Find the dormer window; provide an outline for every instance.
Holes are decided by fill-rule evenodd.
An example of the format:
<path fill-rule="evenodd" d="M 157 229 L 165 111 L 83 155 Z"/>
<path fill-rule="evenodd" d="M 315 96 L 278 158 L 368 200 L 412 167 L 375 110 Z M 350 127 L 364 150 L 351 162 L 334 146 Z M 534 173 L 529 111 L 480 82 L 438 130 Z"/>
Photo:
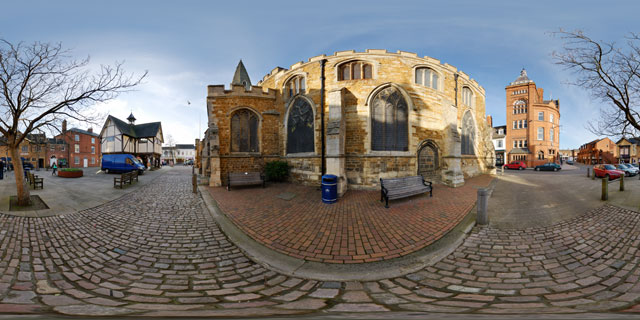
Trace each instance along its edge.
<path fill-rule="evenodd" d="M 289 79 L 285 85 L 285 90 L 289 98 L 297 94 L 302 93 L 302 94 L 306 93 L 306 80 L 304 76 L 300 75 L 293 77 Z"/>
<path fill-rule="evenodd" d="M 372 79 L 373 70 L 371 64 L 359 61 L 355 61 L 342 64 L 338 68 L 338 81 L 347 80 Z"/>
<path fill-rule="evenodd" d="M 437 90 L 438 86 L 439 77 L 436 72 L 429 68 L 417 68 L 415 74 L 415 83 L 427 86 Z"/>

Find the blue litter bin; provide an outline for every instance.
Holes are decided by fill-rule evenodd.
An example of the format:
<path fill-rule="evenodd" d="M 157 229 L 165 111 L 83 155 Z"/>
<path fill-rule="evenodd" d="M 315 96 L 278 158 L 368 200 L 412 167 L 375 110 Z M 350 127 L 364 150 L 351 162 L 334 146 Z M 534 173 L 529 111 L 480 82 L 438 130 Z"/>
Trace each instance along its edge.
<path fill-rule="evenodd" d="M 328 175 L 322 175 L 322 200 L 324 203 L 331 204 L 337 202 L 337 183 L 338 177 L 335 175 Z"/>

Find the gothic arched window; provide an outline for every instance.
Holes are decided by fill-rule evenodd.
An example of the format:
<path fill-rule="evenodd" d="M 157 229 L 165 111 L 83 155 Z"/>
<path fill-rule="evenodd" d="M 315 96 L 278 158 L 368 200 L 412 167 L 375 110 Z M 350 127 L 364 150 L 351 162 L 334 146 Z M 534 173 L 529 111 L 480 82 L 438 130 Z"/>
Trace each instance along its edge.
<path fill-rule="evenodd" d="M 408 151 L 408 108 L 407 103 L 399 90 L 391 86 L 389 86 L 376 94 L 371 100 L 372 110 L 372 150 L 377 151 Z"/>
<path fill-rule="evenodd" d="M 290 104 L 290 110 L 288 114 L 287 125 L 287 153 L 291 153 L 314 152 L 314 116 L 312 108 L 310 104 L 305 98 L 298 97 Z"/>
<path fill-rule="evenodd" d="M 305 77 L 301 75 L 298 75 L 293 77 L 286 82 L 285 87 L 285 91 L 287 95 L 287 98 L 290 98 L 297 94 L 302 93 L 306 93 Z"/>
<path fill-rule="evenodd" d="M 352 62 L 348 62 L 343 64 L 338 67 L 338 80 L 349 80 L 368 79 L 372 79 L 372 75 L 373 71 L 372 65 L 368 63 L 360 61 L 354 61 Z"/>
<path fill-rule="evenodd" d="M 438 88 L 439 77 L 437 73 L 431 69 L 426 67 L 416 68 L 415 75 L 415 83 L 427 86 L 437 90 Z"/>
<path fill-rule="evenodd" d="M 464 105 L 469 106 L 473 106 L 473 93 L 471 89 L 467 87 L 463 87 L 462 92 L 462 101 Z"/>
<path fill-rule="evenodd" d="M 231 152 L 259 152 L 258 134 L 259 120 L 258 115 L 248 109 L 241 109 L 234 113 L 231 118 Z"/>
<path fill-rule="evenodd" d="M 475 155 L 474 145 L 475 141 L 475 128 L 473 120 L 470 112 L 466 112 L 462 120 L 462 131 L 461 150 L 461 154 L 466 155 Z"/>

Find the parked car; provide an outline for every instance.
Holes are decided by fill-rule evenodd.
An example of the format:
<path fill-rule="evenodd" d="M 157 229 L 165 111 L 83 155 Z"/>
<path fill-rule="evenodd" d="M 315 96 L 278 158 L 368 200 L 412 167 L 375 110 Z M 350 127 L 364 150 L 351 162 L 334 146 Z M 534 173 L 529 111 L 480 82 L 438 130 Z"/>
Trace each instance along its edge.
<path fill-rule="evenodd" d="M 549 162 L 551 163 L 546 163 L 542 165 L 539 165 L 534 168 L 535 171 L 557 171 L 561 170 L 561 166 L 555 163 L 553 163 Z"/>
<path fill-rule="evenodd" d="M 639 166 L 639 164 L 637 163 L 632 163 L 634 164 L 629 164 L 632 166 L 638 169 L 640 169 Z"/>
<path fill-rule="evenodd" d="M 566 160 L 566 163 L 569 165 L 573 165 L 574 164 L 573 160 Z"/>
<path fill-rule="evenodd" d="M 508 169 L 512 169 L 523 170 L 527 167 L 525 162 L 519 161 L 513 161 L 508 164 L 505 164 L 504 167 Z"/>
<path fill-rule="evenodd" d="M 601 165 L 596 165 L 593 167 L 593 171 L 596 177 L 598 177 L 602 178 L 607 177 L 611 180 L 617 179 L 624 175 L 625 171 L 617 170 L 615 166 L 610 164 L 599 164 Z"/>
<path fill-rule="evenodd" d="M 616 166 L 616 170 L 617 169 L 625 172 L 625 176 L 634 176 L 638 174 L 638 169 L 632 166 L 630 166 L 626 164 L 617 164 Z"/>
<path fill-rule="evenodd" d="M 115 172 L 128 172 L 138 170 L 139 174 L 143 174 L 146 168 L 142 162 L 130 154 L 110 154 L 108 155 L 103 155 L 102 159 L 101 170 L 106 173 Z"/>
<path fill-rule="evenodd" d="M 184 166 L 193 165 L 193 160 L 186 160 L 183 164 Z"/>

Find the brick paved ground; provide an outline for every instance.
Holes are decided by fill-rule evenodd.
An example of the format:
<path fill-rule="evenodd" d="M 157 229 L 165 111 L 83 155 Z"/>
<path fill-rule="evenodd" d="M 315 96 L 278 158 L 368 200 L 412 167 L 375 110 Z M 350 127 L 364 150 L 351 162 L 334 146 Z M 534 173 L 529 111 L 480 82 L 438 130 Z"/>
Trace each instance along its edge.
<path fill-rule="evenodd" d="M 636 212 L 605 206 L 558 225 L 541 228 L 502 231 L 489 227 L 475 228 L 461 246 L 443 260 L 418 272 L 401 277 L 369 282 L 321 282 L 279 275 L 247 259 L 239 249 L 225 237 L 203 206 L 201 198 L 190 194 L 188 170 L 176 169 L 158 178 L 156 182 L 122 198 L 93 209 L 61 217 L 29 218 L 0 215 L 0 314 L 57 312 L 74 315 L 192 316 L 258 316 L 316 312 L 382 312 L 387 311 L 465 313 L 531 313 L 604 311 L 629 309 L 640 299 L 640 251 L 640 217 Z"/>
<path fill-rule="evenodd" d="M 321 194 L 318 188 L 291 184 L 269 184 L 267 188 L 238 188 L 228 191 L 222 187 L 208 189 L 222 211 L 240 228 L 255 240 L 276 251 L 301 259 L 329 263 L 359 263 L 393 259 L 419 250 L 439 239 L 458 224 L 474 206 L 478 186 L 486 187 L 492 179 L 488 174 L 467 180 L 465 186 L 460 188 L 450 188 L 439 185 L 434 187 L 433 197 L 422 195 L 391 202 L 387 210 L 380 201 L 380 191 L 349 190 L 336 204 L 325 204 L 321 202 Z M 285 193 L 295 194 L 295 198 L 288 201 L 276 197 Z"/>

